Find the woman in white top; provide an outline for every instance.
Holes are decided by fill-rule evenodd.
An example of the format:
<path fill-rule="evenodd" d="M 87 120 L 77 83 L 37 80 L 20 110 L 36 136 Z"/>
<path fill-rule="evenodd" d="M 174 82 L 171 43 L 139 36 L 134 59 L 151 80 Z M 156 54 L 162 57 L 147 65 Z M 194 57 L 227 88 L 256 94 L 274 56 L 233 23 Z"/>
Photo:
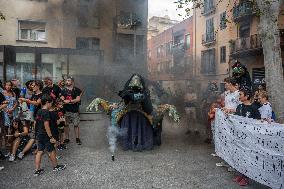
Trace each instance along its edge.
<path fill-rule="evenodd" d="M 237 81 L 233 78 L 228 79 L 230 80 L 225 80 L 226 84 L 225 84 L 227 89 L 228 89 L 225 93 L 225 107 L 223 109 L 224 112 L 227 113 L 231 113 L 235 112 L 237 107 L 240 103 L 239 98 L 239 94 Z"/>

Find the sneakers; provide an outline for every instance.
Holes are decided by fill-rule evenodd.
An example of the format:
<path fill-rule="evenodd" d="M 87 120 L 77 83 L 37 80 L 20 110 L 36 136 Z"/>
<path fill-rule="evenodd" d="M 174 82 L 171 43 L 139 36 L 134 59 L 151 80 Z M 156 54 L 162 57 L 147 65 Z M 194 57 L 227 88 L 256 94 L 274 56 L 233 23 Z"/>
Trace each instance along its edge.
<path fill-rule="evenodd" d="M 240 186 L 246 186 L 250 183 L 249 182 L 248 178 L 244 177 L 242 177 L 242 179 L 238 182 Z"/>
<path fill-rule="evenodd" d="M 64 142 L 66 144 L 67 144 L 71 141 L 69 139 L 65 139 Z"/>
<path fill-rule="evenodd" d="M 229 166 L 226 162 L 222 161 L 224 162 L 216 163 L 217 168 L 218 167 L 229 167 Z"/>
<path fill-rule="evenodd" d="M 25 153 L 21 152 L 17 155 L 18 158 L 22 160 L 24 156 L 24 154 Z"/>
<path fill-rule="evenodd" d="M 227 171 L 230 172 L 234 172 L 236 170 L 232 167 L 228 167 Z"/>
<path fill-rule="evenodd" d="M 15 160 L 15 156 L 11 154 L 9 158 L 10 163 L 11 162 L 14 162 Z"/>
<path fill-rule="evenodd" d="M 76 143 L 79 145 L 83 144 L 82 143 L 80 139 L 78 138 L 76 138 Z"/>
<path fill-rule="evenodd" d="M 63 170 L 66 168 L 66 165 L 57 165 L 57 166 L 53 168 L 54 173 L 55 172 Z M 44 170 L 42 169 L 38 169 L 40 170 L 36 170 L 34 173 L 34 176 L 39 176 L 39 175 L 43 174 Z"/>
<path fill-rule="evenodd" d="M 66 168 L 66 165 L 57 165 L 57 166 L 53 168 L 54 173 L 55 172 L 63 170 Z"/>
<path fill-rule="evenodd" d="M 44 171 L 43 169 L 38 169 L 40 170 L 36 170 L 34 174 L 34 176 L 38 176 L 42 174 Z"/>
<path fill-rule="evenodd" d="M 10 157 L 11 153 L 9 151 L 5 156 L 6 158 L 9 157 Z"/>
<path fill-rule="evenodd" d="M 61 144 L 57 146 L 58 151 L 59 150 L 63 150 L 67 149 L 65 145 L 63 144 Z"/>
<path fill-rule="evenodd" d="M 82 143 L 80 139 L 78 138 L 76 138 L 76 143 L 79 145 L 83 144 Z M 67 144 L 71 141 L 69 139 L 65 139 L 64 142 L 64 144 Z"/>
<path fill-rule="evenodd" d="M 61 145 L 57 145 L 57 150 L 62 150 L 61 147 Z"/>
<path fill-rule="evenodd" d="M 215 153 L 211 153 L 211 156 L 216 157 L 217 157 L 219 156 Z M 216 166 L 217 166 L 217 165 L 216 164 Z"/>

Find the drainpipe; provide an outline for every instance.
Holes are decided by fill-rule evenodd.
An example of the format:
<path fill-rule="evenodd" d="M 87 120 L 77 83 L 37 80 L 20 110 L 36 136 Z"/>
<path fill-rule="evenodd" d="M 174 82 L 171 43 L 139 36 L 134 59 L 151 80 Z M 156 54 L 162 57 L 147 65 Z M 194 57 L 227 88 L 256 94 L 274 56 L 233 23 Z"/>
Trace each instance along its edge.
<path fill-rule="evenodd" d="M 194 6 L 194 30 L 195 28 L 194 35 L 194 39 L 195 37 L 194 44 L 195 48 L 194 53 L 194 66 L 192 67 L 194 67 L 193 71 L 193 75 L 195 79 L 197 75 L 197 72 L 196 67 L 197 69 L 196 62 L 196 9 Z"/>

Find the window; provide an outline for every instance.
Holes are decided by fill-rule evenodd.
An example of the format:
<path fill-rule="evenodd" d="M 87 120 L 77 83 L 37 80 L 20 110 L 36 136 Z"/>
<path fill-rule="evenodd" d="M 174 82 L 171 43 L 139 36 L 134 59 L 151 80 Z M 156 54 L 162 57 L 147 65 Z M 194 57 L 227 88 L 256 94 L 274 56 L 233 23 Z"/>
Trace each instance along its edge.
<path fill-rule="evenodd" d="M 226 11 L 220 14 L 220 29 L 222 30 L 226 28 L 227 26 Z"/>
<path fill-rule="evenodd" d="M 174 38 L 174 45 L 180 45 L 184 43 L 184 34 L 182 33 L 183 34 L 175 35 Z"/>
<path fill-rule="evenodd" d="M 148 59 L 151 59 L 152 54 L 151 50 L 148 50 Z"/>
<path fill-rule="evenodd" d="M 158 63 L 157 71 L 160 72 L 161 70 L 161 65 L 162 64 Z"/>
<path fill-rule="evenodd" d="M 221 48 L 220 46 L 220 63 L 226 63 L 226 46 L 222 46 Z"/>
<path fill-rule="evenodd" d="M 172 53 L 172 42 L 168 42 L 167 44 L 166 42 L 166 56 L 173 54 Z"/>
<path fill-rule="evenodd" d="M 214 7 L 214 2 L 213 1 L 215 0 L 204 0 L 204 13 L 207 13 L 211 11 Z"/>
<path fill-rule="evenodd" d="M 187 34 L 185 37 L 185 43 L 186 49 L 189 49 L 190 47 L 190 40 L 191 42 L 190 34 Z"/>
<path fill-rule="evenodd" d="M 215 48 L 204 51 L 201 52 L 201 73 L 204 74 L 215 74 L 216 70 L 215 69 L 215 49 L 213 49 Z"/>
<path fill-rule="evenodd" d="M 120 11 L 120 15 L 118 15 L 117 20 L 118 27 L 125 28 L 133 29 L 135 27 L 133 26 L 138 26 L 142 24 L 141 19 L 141 15 L 140 17 L 137 13 L 131 12 Z"/>
<path fill-rule="evenodd" d="M 165 53 L 164 48 L 164 46 L 162 44 L 160 47 L 161 51 L 161 55 L 160 53 L 161 57 L 163 57 Z"/>
<path fill-rule="evenodd" d="M 88 26 L 91 28 L 99 28 L 99 17 L 94 15 L 92 16 L 90 16 L 88 22 Z"/>
<path fill-rule="evenodd" d="M 19 39 L 22 40 L 40 41 L 46 41 L 46 24 L 45 22 L 27 21 L 19 21 Z"/>
<path fill-rule="evenodd" d="M 246 38 L 250 36 L 250 22 L 251 21 L 248 20 L 240 22 L 239 27 L 239 37 L 242 38 Z"/>
<path fill-rule="evenodd" d="M 157 49 L 157 57 L 159 58 L 161 55 L 161 49 L 160 45 Z"/>
<path fill-rule="evenodd" d="M 158 58 L 162 57 L 165 53 L 165 50 L 163 45 L 160 45 L 157 49 L 157 56 Z"/>
<path fill-rule="evenodd" d="M 213 41 L 214 39 L 214 22 L 213 18 L 209 18 L 211 19 L 206 20 L 206 36 L 205 40 L 208 41 Z"/>
<path fill-rule="evenodd" d="M 100 39 L 96 38 L 87 38 L 80 37 L 76 38 L 76 48 L 79 49 L 88 49 L 99 50 L 100 48 Z"/>
<path fill-rule="evenodd" d="M 78 9 L 79 9 L 77 16 L 79 26 L 83 27 L 98 28 L 99 28 L 100 22 L 99 24 L 99 19 L 98 7 L 94 7 L 91 5 L 90 5 L 88 0 L 83 0 L 85 1 L 79 1 Z"/>

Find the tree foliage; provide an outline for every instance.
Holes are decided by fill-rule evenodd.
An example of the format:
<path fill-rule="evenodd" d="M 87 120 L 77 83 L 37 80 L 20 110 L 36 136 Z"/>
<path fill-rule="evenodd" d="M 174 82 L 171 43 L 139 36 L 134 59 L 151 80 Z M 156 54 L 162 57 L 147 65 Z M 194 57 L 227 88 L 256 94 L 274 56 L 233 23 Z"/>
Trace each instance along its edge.
<path fill-rule="evenodd" d="M 262 42 L 264 59 L 265 72 L 265 76 L 267 87 L 273 107 L 275 111 L 278 116 L 279 121 L 284 122 L 284 104 L 283 100 L 284 86 L 283 72 L 280 42 L 279 23 L 279 16 L 281 13 L 281 7 L 283 6 L 284 0 L 215 0 L 214 6 L 217 7 L 221 3 L 227 3 L 226 11 L 227 15 L 225 22 L 229 22 L 233 19 L 231 14 L 234 8 L 240 3 L 245 1 L 251 3 L 254 14 L 259 17 L 258 32 Z M 200 9 L 204 7 L 205 0 L 178 0 L 174 2 L 176 3 L 177 9 L 181 10 L 185 10 L 186 16 L 190 15 L 189 12 L 194 9 Z"/>

